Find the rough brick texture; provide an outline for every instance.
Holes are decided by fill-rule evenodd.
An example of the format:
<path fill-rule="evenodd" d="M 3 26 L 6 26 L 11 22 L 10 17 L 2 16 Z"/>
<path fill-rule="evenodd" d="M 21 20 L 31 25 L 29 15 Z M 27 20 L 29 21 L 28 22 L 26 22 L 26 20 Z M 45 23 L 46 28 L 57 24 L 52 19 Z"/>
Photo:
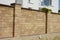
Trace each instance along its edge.
<path fill-rule="evenodd" d="M 49 33 L 53 33 L 60 32 L 60 15 L 56 14 L 54 14 L 48 13 L 48 23 L 47 21 L 48 25 L 47 23 L 48 28 L 47 26 L 48 30 L 47 28 L 48 32 Z"/>
<path fill-rule="evenodd" d="M 0 38 L 5 37 L 12 37 L 13 27 L 13 8 L 4 6 L 0 6 Z"/>
<path fill-rule="evenodd" d="M 13 18 L 13 14 L 15 14 L 15 18 L 14 16 L 15 20 L 14 29 L 14 34 L 15 36 L 28 35 L 32 35 L 45 34 L 46 30 L 46 17 L 45 13 L 37 11 L 24 9 L 21 8 L 21 5 L 15 4 L 15 10 L 12 9 L 14 8 L 4 6 L 0 6 L 0 38 L 5 37 L 12 37 L 13 35 L 13 21 L 14 23 Z M 54 14 L 48 13 L 47 18 L 47 33 L 53 33 L 60 32 L 60 15 L 56 14 Z"/>
<path fill-rule="evenodd" d="M 20 22 L 21 22 L 20 19 L 22 18 L 19 17 L 21 13 L 21 6 L 19 5 L 15 5 L 15 36 L 20 36 L 21 29 Z"/>
<path fill-rule="evenodd" d="M 16 5 L 15 8 L 15 16 L 16 14 L 15 21 L 15 29 L 16 27 L 15 31 L 15 35 L 19 36 L 20 35 L 30 35 L 43 34 L 46 32 L 46 19 L 45 15 L 46 17 L 45 13 L 31 10 L 23 9 L 21 9 L 21 5 Z M 60 15 L 56 14 L 54 14 L 48 13 L 47 18 L 47 33 L 55 33 L 60 32 Z"/>
<path fill-rule="evenodd" d="M 15 27 L 16 29 L 15 30 L 16 34 L 14 34 L 18 36 L 19 35 L 31 35 L 44 34 L 45 32 L 45 13 L 36 11 L 29 10 L 23 9 L 21 9 L 21 6 L 17 5 L 15 7 L 15 16 L 16 14 L 15 18 L 16 22 L 15 20 Z"/>

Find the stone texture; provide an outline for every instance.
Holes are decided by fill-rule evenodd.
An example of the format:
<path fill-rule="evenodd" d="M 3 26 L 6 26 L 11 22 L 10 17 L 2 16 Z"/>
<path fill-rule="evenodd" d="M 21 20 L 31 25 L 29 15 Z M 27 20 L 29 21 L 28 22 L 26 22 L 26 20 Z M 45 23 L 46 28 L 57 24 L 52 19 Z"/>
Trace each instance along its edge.
<path fill-rule="evenodd" d="M 18 20 L 21 18 L 19 17 L 21 13 L 21 6 L 19 5 L 15 5 L 15 36 L 20 36 L 21 30 L 20 22 L 22 21 Z"/>
<path fill-rule="evenodd" d="M 15 25 L 14 25 L 15 27 L 14 28 L 15 30 L 14 30 L 14 33 L 15 35 L 14 35 L 16 37 L 16 36 L 25 36 L 28 35 L 29 36 L 29 35 L 40 35 L 40 34 L 45 34 L 46 31 L 46 16 L 45 13 L 31 10 L 23 9 L 21 8 L 21 5 L 15 4 L 15 10 L 13 10 L 13 8 L 10 7 L 6 7 L 6 6 L 0 6 L 0 38 L 2 38 L 2 37 L 12 37 L 13 36 L 13 14 L 15 14 Z M 48 13 L 48 15 L 47 15 L 47 33 L 57 33 L 57 32 L 60 32 L 60 15 L 57 14 L 51 14 L 51 13 Z M 49 37 L 52 36 L 52 35 L 46 37 Z M 37 38 L 36 40 L 40 40 Z M 35 37 L 34 37 L 34 40 L 35 40 Z M 49 40 L 49 39 L 46 39 L 46 40 Z M 13 13 L 15 11 L 15 13 Z M 48 35 L 48 34 L 47 34 Z M 53 35 L 54 36 L 54 35 Z M 53 37 L 52 37 L 53 38 Z M 51 40 L 52 40 L 52 39 Z"/>
<path fill-rule="evenodd" d="M 15 36 L 19 36 L 24 35 L 22 36 L 27 35 L 31 35 L 44 34 L 46 31 L 46 17 L 45 13 L 31 10 L 23 9 L 21 9 L 21 5 L 15 5 Z M 60 15 L 56 14 L 48 13 L 47 18 L 47 33 L 55 33 L 60 32 Z"/>
<path fill-rule="evenodd" d="M 21 27 L 22 27 L 21 34 L 24 35 L 31 35 L 44 34 L 45 32 L 45 13 L 41 12 L 34 11 L 30 10 L 26 10 L 22 9 L 22 13 L 20 21 L 21 20 L 22 20 L 20 24 L 22 24 Z"/>
<path fill-rule="evenodd" d="M 0 38 L 4 37 L 2 38 L 7 37 L 12 37 L 13 35 L 12 36 L 13 32 L 13 8 L 10 7 L 0 6 Z"/>
<path fill-rule="evenodd" d="M 53 33 L 60 32 L 60 15 L 56 14 L 54 14 L 48 13 L 48 23 L 47 21 L 48 25 L 47 23 L 47 29 L 48 33 Z"/>
<path fill-rule="evenodd" d="M 45 32 L 45 13 L 36 11 L 29 10 L 23 9 L 21 9 L 21 6 L 17 5 L 15 7 L 15 29 L 16 27 L 15 31 L 15 35 L 19 35 L 17 36 L 22 35 L 31 35 L 44 34 Z"/>

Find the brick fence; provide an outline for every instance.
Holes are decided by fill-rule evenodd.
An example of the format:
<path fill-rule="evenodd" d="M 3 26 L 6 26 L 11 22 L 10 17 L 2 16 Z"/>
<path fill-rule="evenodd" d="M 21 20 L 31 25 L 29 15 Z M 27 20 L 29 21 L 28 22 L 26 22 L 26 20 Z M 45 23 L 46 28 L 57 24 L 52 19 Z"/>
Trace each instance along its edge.
<path fill-rule="evenodd" d="M 9 6 L 3 5 L 0 4 L 0 38 L 5 37 L 12 37 L 13 35 L 12 36 L 13 30 L 13 8 Z"/>
<path fill-rule="evenodd" d="M 46 18 L 46 13 L 45 13 L 38 11 L 29 9 L 21 8 L 21 5 L 17 4 L 13 4 L 12 6 L 13 7 L 2 6 L 1 4 L 0 9 L 0 38 L 3 37 L 7 37 L 20 36 L 29 35 L 33 35 L 46 34 L 46 30 L 47 32 L 48 33 L 53 33 L 60 32 L 60 15 L 56 14 L 48 13 Z M 14 7 L 13 8 L 14 5 L 16 6 Z M 46 27 L 47 25 L 47 29 Z M 47 20 L 47 21 L 46 22 L 46 20 Z M 46 23 L 47 23 L 47 24 L 46 25 Z"/>
<path fill-rule="evenodd" d="M 16 30 L 15 28 L 15 34 L 16 36 L 25 35 L 34 35 L 41 34 L 45 34 L 46 32 L 47 31 L 47 33 L 53 33 L 60 32 L 60 24 L 59 26 L 60 22 L 60 18 L 59 20 L 60 16 L 59 14 L 48 13 L 47 16 L 47 21 L 46 20 L 46 13 L 41 12 L 33 10 L 21 8 L 21 5 L 16 5 L 15 8 L 15 16 L 16 14 L 15 19 L 15 26 Z M 46 29 L 46 25 L 47 26 L 47 30 Z M 45 24 L 47 23 L 47 25 Z M 17 30 L 18 30 L 18 31 L 17 32 Z M 20 31 L 19 32 L 19 30 L 20 30 Z"/>

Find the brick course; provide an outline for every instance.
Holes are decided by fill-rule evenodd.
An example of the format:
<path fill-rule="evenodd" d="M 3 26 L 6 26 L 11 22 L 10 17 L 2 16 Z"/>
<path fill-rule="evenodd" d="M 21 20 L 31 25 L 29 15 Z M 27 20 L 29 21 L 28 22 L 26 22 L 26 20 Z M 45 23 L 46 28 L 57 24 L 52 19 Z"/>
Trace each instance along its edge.
<path fill-rule="evenodd" d="M 5 37 L 12 37 L 13 29 L 13 8 L 4 6 L 0 6 L 0 38 Z"/>
<path fill-rule="evenodd" d="M 48 28 L 47 26 L 48 33 L 55 33 L 60 32 L 60 15 L 56 14 L 53 14 L 49 13 L 48 16 L 48 26 L 47 24 Z"/>

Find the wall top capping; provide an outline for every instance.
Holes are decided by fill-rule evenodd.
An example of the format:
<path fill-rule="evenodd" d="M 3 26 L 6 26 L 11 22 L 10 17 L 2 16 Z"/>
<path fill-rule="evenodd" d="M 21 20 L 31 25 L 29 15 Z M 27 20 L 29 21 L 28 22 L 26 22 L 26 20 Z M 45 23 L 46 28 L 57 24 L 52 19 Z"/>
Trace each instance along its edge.
<path fill-rule="evenodd" d="M 10 5 L 0 4 L 0 6 L 11 7 L 13 6 Z"/>

